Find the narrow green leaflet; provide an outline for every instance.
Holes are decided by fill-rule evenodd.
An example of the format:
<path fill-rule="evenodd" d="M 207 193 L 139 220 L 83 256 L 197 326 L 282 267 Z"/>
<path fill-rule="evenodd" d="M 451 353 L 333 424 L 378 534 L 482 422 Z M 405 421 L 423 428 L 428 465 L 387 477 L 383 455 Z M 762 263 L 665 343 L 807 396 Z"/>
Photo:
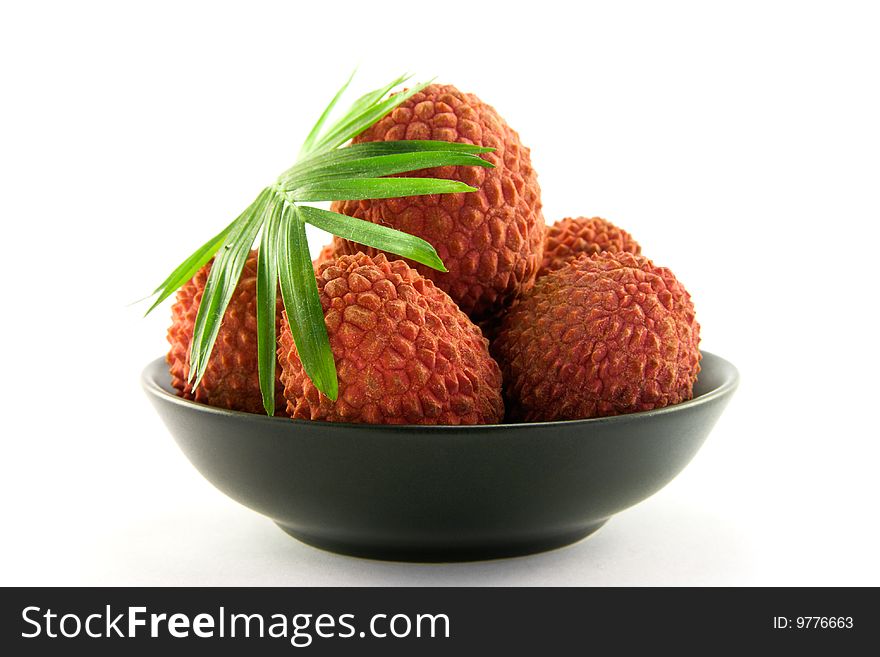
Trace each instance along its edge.
<path fill-rule="evenodd" d="M 477 191 L 475 188 L 458 181 L 432 178 L 369 178 L 322 181 L 305 185 L 292 191 L 291 195 L 297 201 L 322 201 L 379 199 L 431 194 L 440 194 Z"/>
<path fill-rule="evenodd" d="M 319 167 L 301 175 L 286 183 L 292 187 L 319 181 L 346 178 L 378 177 L 444 166 L 476 166 L 492 168 L 492 164 L 475 155 L 440 151 L 419 152 L 377 156 L 340 162 Z M 283 183 L 279 183 L 285 191 L 291 190 Z"/>
<path fill-rule="evenodd" d="M 395 140 L 397 141 L 367 142 L 347 146 L 343 149 L 334 150 L 319 157 L 351 156 L 362 157 L 376 155 L 381 155 L 405 152 L 431 151 L 435 150 L 476 154 L 494 152 L 495 148 L 463 143 L 449 142 L 437 140 Z"/>
<path fill-rule="evenodd" d="M 159 295 L 155 301 L 146 312 L 145 317 L 182 285 L 191 279 L 199 269 L 207 263 L 214 255 L 238 219 L 236 220 L 199 248 L 178 266 L 161 285 L 149 296 Z"/>
<path fill-rule="evenodd" d="M 348 79 L 338 91 L 326 108 L 302 145 L 300 152 L 300 158 L 312 151 L 315 143 L 324 125 L 343 94 L 349 86 L 357 70 L 353 71 Z"/>
<path fill-rule="evenodd" d="M 334 212 L 308 206 L 299 206 L 299 212 L 309 224 L 348 240 L 395 254 L 420 263 L 442 272 L 447 271 L 433 246 L 425 240 L 401 231 Z"/>
<path fill-rule="evenodd" d="M 268 415 L 275 415 L 275 381 L 277 357 L 276 352 L 276 305 L 278 282 L 277 256 L 278 238 L 283 201 L 273 194 L 267 220 L 263 228 L 258 255 L 257 290 L 257 337 L 259 378 L 264 407 Z"/>
<path fill-rule="evenodd" d="M 227 307 L 237 284 L 250 250 L 262 224 L 264 212 L 272 195 L 271 189 L 265 188 L 249 208 L 235 222 L 222 247 L 217 253 L 208 278 L 195 322 L 193 339 L 191 347 L 189 379 L 194 389 L 198 386 L 204 373 Z"/>
<path fill-rule="evenodd" d="M 281 218 L 278 260 L 282 296 L 292 334 L 298 355 L 306 373 L 318 389 L 334 402 L 338 395 L 338 383 L 335 365 L 326 329 L 315 276 L 309 253 L 304 224 L 295 205 L 286 203 Z"/>
<path fill-rule="evenodd" d="M 408 90 L 401 92 L 350 117 L 346 117 L 329 130 L 327 134 L 318 141 L 317 149 L 331 149 L 336 148 L 353 138 L 377 122 L 394 108 L 426 87 L 430 82 L 425 82 L 416 85 Z"/>
<path fill-rule="evenodd" d="M 314 170 L 332 166 L 352 160 L 388 155 L 440 151 L 451 153 L 465 153 L 473 155 L 494 152 L 494 148 L 477 146 L 473 145 L 431 140 L 402 140 L 385 142 L 369 142 L 353 145 L 327 152 L 313 155 L 291 167 L 279 176 L 279 181 L 283 186 L 286 181 L 293 180 L 299 177 L 311 175 Z"/>
<path fill-rule="evenodd" d="M 360 114 L 365 110 L 373 106 L 394 88 L 412 78 L 412 74 L 403 74 L 383 87 L 372 91 L 365 94 L 352 103 L 347 114 L 351 116 Z"/>

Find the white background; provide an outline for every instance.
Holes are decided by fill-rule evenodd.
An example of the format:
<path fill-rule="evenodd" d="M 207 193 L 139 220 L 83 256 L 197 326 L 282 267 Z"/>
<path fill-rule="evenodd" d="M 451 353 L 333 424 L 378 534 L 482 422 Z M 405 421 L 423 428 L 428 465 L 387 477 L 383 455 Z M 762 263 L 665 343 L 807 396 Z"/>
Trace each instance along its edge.
<path fill-rule="evenodd" d="M 575 3 L 327 3 L 309 3 L 117 3 L 4 3 L 0 16 L 0 212 L 2 219 L 2 440 L 0 584 L 477 585 L 878 584 L 878 346 L 876 252 L 880 214 L 880 22 L 871 3 L 609 3 L 602 8 Z M 498 109 L 532 150 L 548 222 L 566 215 L 602 215 L 630 230 L 657 263 L 671 267 L 694 295 L 705 348 L 732 360 L 741 370 L 741 388 L 695 461 L 662 492 L 611 520 L 597 535 L 570 548 L 527 558 L 458 565 L 407 565 L 350 559 L 308 548 L 213 489 L 186 461 L 139 388 L 141 367 L 164 352 L 168 307 L 143 320 L 144 306 L 126 305 L 150 291 L 191 250 L 224 225 L 288 164 L 321 108 L 357 63 L 356 92 L 364 92 L 407 70 L 475 92 Z"/>

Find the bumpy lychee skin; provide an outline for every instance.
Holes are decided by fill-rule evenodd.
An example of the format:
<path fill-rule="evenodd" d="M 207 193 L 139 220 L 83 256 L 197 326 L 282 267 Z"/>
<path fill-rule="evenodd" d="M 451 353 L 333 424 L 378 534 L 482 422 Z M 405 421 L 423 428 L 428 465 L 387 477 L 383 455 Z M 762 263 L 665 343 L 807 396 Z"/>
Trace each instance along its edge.
<path fill-rule="evenodd" d="M 532 285 L 541 260 L 544 225 L 537 177 L 531 165 L 529 149 L 521 144 L 518 134 L 510 128 L 494 109 L 472 94 L 463 93 L 449 85 L 431 85 L 403 103 L 380 121 L 355 139 L 355 143 L 388 140 L 442 140 L 496 148 L 495 152 L 482 155 L 496 167 L 446 167 L 426 170 L 417 175 L 455 179 L 478 188 L 478 192 L 378 200 L 335 202 L 334 211 L 392 227 L 423 238 L 433 245 L 449 271 L 445 274 L 414 263 L 409 263 L 451 296 L 465 313 L 478 321 L 500 310 Z M 364 251 L 372 255 L 376 250 L 334 238 L 339 254 Z"/>
<path fill-rule="evenodd" d="M 565 218 L 548 227 L 546 233 L 542 264 L 538 274 L 539 277 L 558 269 L 582 255 L 590 255 L 606 251 L 614 253 L 625 252 L 637 255 L 641 254 L 641 247 L 628 232 L 599 217 L 579 217 L 575 218 Z"/>
<path fill-rule="evenodd" d="M 372 258 L 362 252 L 322 265 L 316 278 L 339 379 L 339 394 L 335 403 L 318 391 L 303 371 L 285 315 L 279 341 L 279 353 L 288 415 L 294 418 L 342 422 L 399 424 L 480 424 L 500 422 L 504 414 L 499 367 L 489 354 L 487 343 L 477 327 L 463 314 L 449 297 L 401 260 L 389 262 L 382 253 Z"/>
<path fill-rule="evenodd" d="M 259 383 L 256 315 L 257 251 L 251 251 L 224 316 L 207 368 L 199 386 L 194 392 L 187 380 L 190 370 L 190 350 L 196 317 L 213 260 L 201 268 L 194 277 L 179 289 L 172 310 L 172 323 L 168 331 L 167 338 L 171 346 L 166 358 L 169 365 L 173 385 L 182 397 L 214 406 L 254 413 L 265 414 Z M 280 382 L 280 372 L 276 371 L 276 408 L 283 408 L 284 404 Z M 280 313 L 276 320 L 276 332 L 280 323 Z"/>
<path fill-rule="evenodd" d="M 508 313 L 492 348 L 503 370 L 510 419 L 527 421 L 562 420 L 606 416 L 656 409 L 692 398 L 693 385 L 700 370 L 699 328 L 689 294 L 668 269 L 655 266 L 650 260 L 630 253 L 604 253 L 582 257 L 539 279 L 533 289 Z"/>

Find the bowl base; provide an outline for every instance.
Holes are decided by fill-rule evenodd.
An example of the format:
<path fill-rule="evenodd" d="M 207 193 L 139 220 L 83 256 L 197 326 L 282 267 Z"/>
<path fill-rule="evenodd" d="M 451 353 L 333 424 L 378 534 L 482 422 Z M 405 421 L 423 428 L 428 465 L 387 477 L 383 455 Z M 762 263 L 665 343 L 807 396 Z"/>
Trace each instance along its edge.
<path fill-rule="evenodd" d="M 594 524 L 569 532 L 525 540 L 514 541 L 484 542 L 463 545 L 413 544 L 409 545 L 371 544 L 358 541 L 347 541 L 329 537 L 308 534 L 291 527 L 276 523 L 284 532 L 300 541 L 313 547 L 344 555 L 378 560 L 432 563 L 475 561 L 521 556 L 543 552 L 563 547 L 574 543 L 594 533 L 606 523 L 607 518 Z"/>

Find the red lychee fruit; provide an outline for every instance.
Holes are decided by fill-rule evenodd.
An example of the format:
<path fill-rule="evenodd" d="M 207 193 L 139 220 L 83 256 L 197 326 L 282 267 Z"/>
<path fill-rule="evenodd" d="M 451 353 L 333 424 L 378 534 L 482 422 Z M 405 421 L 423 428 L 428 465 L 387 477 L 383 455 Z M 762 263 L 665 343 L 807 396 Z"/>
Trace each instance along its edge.
<path fill-rule="evenodd" d="M 637 255 L 641 254 L 641 247 L 628 232 L 599 217 L 579 217 L 575 218 L 565 218 L 546 228 L 543 259 L 538 275 L 542 276 L 561 267 L 582 255 L 590 255 L 604 251 L 615 253 L 625 252 Z"/>
<path fill-rule="evenodd" d="M 668 269 L 655 266 L 650 260 L 633 254 L 604 252 L 591 256 L 583 256 L 540 279 L 507 315 L 492 347 L 504 374 L 505 392 L 510 419 L 529 421 L 562 420 L 606 416 L 655 409 L 690 399 L 700 366 L 699 329 L 690 295 Z"/>
<path fill-rule="evenodd" d="M 488 352 L 488 344 L 478 329 L 445 293 L 401 260 L 389 261 L 381 254 L 371 257 L 359 252 L 322 265 L 317 275 L 318 289 L 338 373 L 339 393 L 335 403 L 318 391 L 303 370 L 285 314 L 279 340 L 279 354 L 288 414 L 294 418 L 342 422 L 402 424 L 482 424 L 499 422 L 503 416 L 500 369 Z"/>
<path fill-rule="evenodd" d="M 196 317 L 213 260 L 200 269 L 193 277 L 178 290 L 175 302 L 172 307 L 172 323 L 166 336 L 171 346 L 166 359 L 169 364 L 173 385 L 182 397 L 218 407 L 254 413 L 265 414 L 259 382 L 257 342 L 256 307 L 257 251 L 251 251 L 224 316 L 204 376 L 195 392 L 187 380 L 190 370 L 190 352 Z M 283 408 L 284 402 L 280 380 L 280 372 L 276 371 L 276 410 Z M 275 332 L 279 330 L 281 301 L 279 296 Z"/>
<path fill-rule="evenodd" d="M 332 210 L 395 228 L 422 238 L 434 246 L 449 272 L 444 273 L 410 262 L 420 273 L 448 293 L 464 312 L 478 321 L 499 311 L 532 285 L 541 260 L 544 226 L 538 182 L 531 164 L 529 149 L 521 144 L 518 134 L 510 128 L 494 109 L 472 94 L 463 93 L 450 85 L 430 85 L 397 107 L 388 115 L 356 138 L 355 143 L 389 140 L 442 140 L 496 148 L 495 152 L 482 155 L 496 167 L 446 167 L 410 174 L 459 180 L 477 188 L 479 192 L 435 195 L 394 199 L 335 202 Z M 361 251 L 374 255 L 376 250 L 335 238 L 334 243 L 339 254 Z"/>

